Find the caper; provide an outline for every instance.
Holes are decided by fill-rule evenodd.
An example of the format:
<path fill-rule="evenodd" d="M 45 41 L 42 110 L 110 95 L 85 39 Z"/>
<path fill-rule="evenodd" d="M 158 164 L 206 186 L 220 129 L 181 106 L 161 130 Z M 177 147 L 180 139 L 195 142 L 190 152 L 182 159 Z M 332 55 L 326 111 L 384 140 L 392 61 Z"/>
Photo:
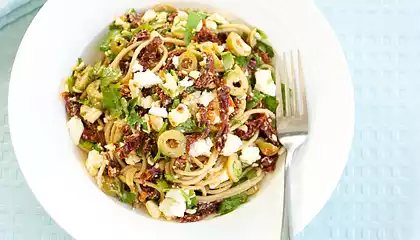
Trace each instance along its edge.
<path fill-rule="evenodd" d="M 186 138 L 180 131 L 174 130 L 164 131 L 159 137 L 158 140 L 158 147 L 162 154 L 172 158 L 176 158 L 181 156 L 185 153 L 186 149 Z"/>

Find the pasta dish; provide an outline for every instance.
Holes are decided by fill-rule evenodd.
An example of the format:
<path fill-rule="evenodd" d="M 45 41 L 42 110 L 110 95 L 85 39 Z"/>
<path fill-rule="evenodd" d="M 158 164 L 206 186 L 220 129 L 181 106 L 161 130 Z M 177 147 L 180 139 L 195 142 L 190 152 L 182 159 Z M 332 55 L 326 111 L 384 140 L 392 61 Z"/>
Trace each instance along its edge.
<path fill-rule="evenodd" d="M 245 25 L 230 22 L 220 14 L 193 9 L 178 9 L 169 5 L 159 5 L 142 13 L 131 9 L 111 23 L 107 35 L 98 47 L 104 55 L 98 62 L 91 64 L 79 59 L 65 82 L 65 89 L 62 95 L 68 117 L 67 125 L 72 142 L 86 152 L 85 167 L 103 192 L 135 208 L 144 209 L 155 219 L 159 218 L 181 222 L 194 222 L 210 217 L 223 215 L 236 209 L 259 190 L 262 179 L 269 173 L 273 172 L 278 158 L 284 151 L 276 137 L 275 114 L 277 106 L 274 61 L 274 52 L 262 30 Z"/>

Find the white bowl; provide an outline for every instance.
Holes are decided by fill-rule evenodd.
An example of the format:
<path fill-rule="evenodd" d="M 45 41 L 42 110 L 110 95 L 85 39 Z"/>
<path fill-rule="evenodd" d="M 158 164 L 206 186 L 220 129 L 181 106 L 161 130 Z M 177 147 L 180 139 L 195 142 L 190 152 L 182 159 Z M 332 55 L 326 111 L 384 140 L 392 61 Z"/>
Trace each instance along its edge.
<path fill-rule="evenodd" d="M 12 73 L 9 96 L 9 114 L 12 140 L 21 169 L 36 197 L 55 221 L 77 239 L 131 239 L 136 238 L 149 239 L 153 237 L 160 239 L 260 239 L 279 239 L 281 222 L 282 174 L 278 172 L 255 199 L 232 213 L 215 219 L 191 224 L 157 221 L 143 214 L 134 211 L 103 194 L 96 186 L 88 175 L 68 135 L 64 107 L 60 97 L 63 79 L 71 73 L 71 69 L 77 58 L 86 53 L 86 47 L 97 39 L 111 21 L 130 8 L 145 9 L 159 2 L 152 0 L 93 0 L 89 1 L 77 0 L 69 1 L 49 0 L 36 17 L 27 31 L 17 54 Z M 292 170 L 293 227 L 295 233 L 301 231 L 321 209 L 330 196 L 338 182 L 347 160 L 353 134 L 354 114 L 353 91 L 344 55 L 332 30 L 313 3 L 306 0 L 269 0 L 256 2 L 249 0 L 191 0 L 187 1 L 177 0 L 180 6 L 215 8 L 224 13 L 231 13 L 243 20 L 266 31 L 277 51 L 300 48 L 307 85 L 310 114 L 310 132 L 307 144 L 298 154 L 297 163 Z"/>

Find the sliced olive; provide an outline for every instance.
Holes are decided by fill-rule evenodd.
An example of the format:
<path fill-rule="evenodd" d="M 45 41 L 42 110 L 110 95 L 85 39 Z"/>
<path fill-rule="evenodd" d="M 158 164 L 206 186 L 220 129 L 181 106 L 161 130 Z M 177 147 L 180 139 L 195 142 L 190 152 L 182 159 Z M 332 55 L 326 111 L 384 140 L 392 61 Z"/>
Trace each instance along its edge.
<path fill-rule="evenodd" d="M 226 85 L 230 87 L 230 94 L 234 96 L 241 96 L 245 95 L 249 87 L 249 84 L 247 79 L 244 73 L 241 68 L 237 65 L 236 65 L 234 70 L 228 72 L 226 76 L 225 75 Z"/>
<path fill-rule="evenodd" d="M 278 153 L 280 149 L 276 146 L 270 143 L 263 140 L 264 139 L 259 138 L 258 140 L 257 138 L 256 144 L 259 148 L 263 155 L 268 156 L 273 156 Z"/>
<path fill-rule="evenodd" d="M 229 157 L 227 163 L 227 167 L 226 165 L 228 175 L 232 182 L 238 182 L 240 179 L 241 174 L 242 176 L 242 165 L 240 160 L 239 159 L 237 154 L 235 153 L 230 156 Z"/>
<path fill-rule="evenodd" d="M 231 32 L 228 37 L 227 40 L 227 48 L 236 55 L 239 56 L 249 56 L 251 53 L 251 47 L 242 39 L 240 35 L 234 32 Z"/>
<path fill-rule="evenodd" d="M 184 70 L 187 72 L 189 72 L 193 71 L 197 69 L 198 62 L 196 56 L 192 53 L 188 51 L 180 55 L 179 60 L 179 67 L 181 71 Z"/>
<path fill-rule="evenodd" d="M 174 130 L 164 131 L 159 137 L 158 140 L 158 147 L 162 154 L 172 158 L 176 158 L 181 156 L 185 153 L 186 149 L 186 138 L 180 131 Z"/>
<path fill-rule="evenodd" d="M 257 43 L 256 32 L 257 34 L 257 29 L 253 29 L 249 35 L 248 38 L 248 42 L 251 47 L 255 47 Z"/>
<path fill-rule="evenodd" d="M 102 109 L 103 107 L 102 101 L 103 97 L 102 93 L 99 91 L 100 87 L 100 80 L 96 80 L 88 85 L 86 89 L 86 93 L 88 97 L 89 101 L 95 108 Z"/>
<path fill-rule="evenodd" d="M 103 176 L 102 179 L 101 190 L 106 194 L 113 197 L 117 196 L 121 194 L 122 186 L 121 181 L 116 178 L 111 177 L 107 176 Z"/>
<path fill-rule="evenodd" d="M 116 35 L 118 36 L 110 43 L 111 50 L 114 54 L 118 54 L 119 53 L 127 46 L 128 42 L 125 38 L 120 35 Z"/>

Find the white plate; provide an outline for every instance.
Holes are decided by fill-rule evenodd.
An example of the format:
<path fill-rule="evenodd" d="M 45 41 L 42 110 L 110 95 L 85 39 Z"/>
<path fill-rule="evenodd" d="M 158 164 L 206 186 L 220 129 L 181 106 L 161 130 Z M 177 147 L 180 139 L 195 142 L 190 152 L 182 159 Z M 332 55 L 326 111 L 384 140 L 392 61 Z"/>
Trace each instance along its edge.
<path fill-rule="evenodd" d="M 160 239 L 256 239 L 262 237 L 266 239 L 279 239 L 282 187 L 281 174 L 277 174 L 259 195 L 249 203 L 231 214 L 208 221 L 191 224 L 182 224 L 153 220 L 141 213 L 134 212 L 101 193 L 86 172 L 69 138 L 65 123 L 66 118 L 63 104 L 59 96 L 64 78 L 68 76 L 76 59 L 82 55 L 86 47 L 104 31 L 111 20 L 123 13 L 129 8 L 147 8 L 158 2 L 151 0 L 77 0 L 69 1 L 49 0 L 33 21 L 21 43 L 14 65 L 10 84 L 9 101 L 9 114 L 12 140 L 21 169 L 35 195 L 50 215 L 76 239 L 131 239 L 136 238 L 149 239 L 154 236 Z M 307 145 L 298 154 L 301 160 L 293 170 L 292 184 L 293 212 L 293 226 L 296 233 L 302 230 L 321 209 L 330 196 L 338 182 L 345 165 L 352 140 L 354 117 L 353 92 L 351 82 L 344 55 L 332 30 L 313 3 L 305 0 L 269 0 L 256 2 L 249 0 L 220 0 L 208 2 L 204 0 L 190 0 L 188 6 L 195 7 L 200 2 L 227 12 L 233 11 L 235 15 L 249 23 L 266 30 L 276 50 L 280 51 L 298 47 L 301 51 L 307 84 L 310 113 L 310 133 Z"/>

